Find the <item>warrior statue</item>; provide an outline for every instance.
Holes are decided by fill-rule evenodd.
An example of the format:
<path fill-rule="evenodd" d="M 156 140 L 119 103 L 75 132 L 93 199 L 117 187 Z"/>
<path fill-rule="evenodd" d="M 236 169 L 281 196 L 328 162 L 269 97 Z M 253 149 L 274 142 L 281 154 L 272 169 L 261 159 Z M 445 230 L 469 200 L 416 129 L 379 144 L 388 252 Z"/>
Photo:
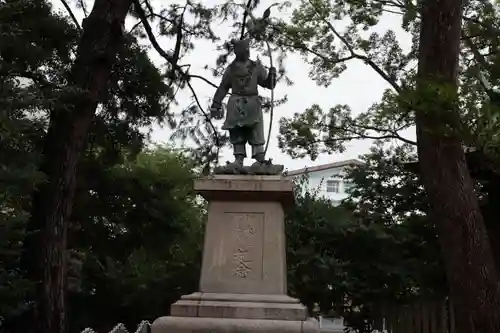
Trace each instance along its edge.
<path fill-rule="evenodd" d="M 224 73 L 221 82 L 215 93 L 210 111 L 212 118 L 223 119 L 222 101 L 231 88 L 231 95 L 227 104 L 227 115 L 222 128 L 229 131 L 230 141 L 233 146 L 234 162 L 229 163 L 225 166 L 216 168 L 215 173 L 223 173 L 280 174 L 283 170 L 283 165 L 273 165 L 270 160 L 265 160 L 265 142 L 261 99 L 258 94 L 258 85 L 270 89 L 274 89 L 276 82 L 276 69 L 272 66 L 268 73 L 260 62 L 250 60 L 249 40 L 232 40 L 234 48 L 235 58 Z M 244 167 L 243 163 L 246 156 L 246 143 L 251 144 L 252 156 L 255 161 L 250 168 Z"/>

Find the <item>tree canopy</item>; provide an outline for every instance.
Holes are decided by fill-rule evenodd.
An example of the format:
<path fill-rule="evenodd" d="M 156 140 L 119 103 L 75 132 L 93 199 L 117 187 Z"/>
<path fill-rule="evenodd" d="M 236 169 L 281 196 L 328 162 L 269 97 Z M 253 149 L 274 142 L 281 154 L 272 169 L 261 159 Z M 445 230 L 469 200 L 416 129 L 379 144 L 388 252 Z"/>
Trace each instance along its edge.
<path fill-rule="evenodd" d="M 372 332 L 372 321 L 381 317 L 381 307 L 385 304 L 406 304 L 422 298 L 429 299 L 446 297 L 448 290 L 434 224 L 422 210 L 426 200 L 418 175 L 405 168 L 404 158 L 411 159 L 411 151 L 400 149 L 396 151 L 381 147 L 374 147 L 371 152 L 363 157 L 365 163 L 350 169 L 347 175 L 354 185 L 348 199 L 339 207 L 311 192 L 297 198 L 297 206 L 289 215 L 287 225 L 290 292 L 298 297 L 312 310 L 344 317 L 349 326 L 363 332 Z"/>
<path fill-rule="evenodd" d="M 345 71 L 350 61 L 360 61 L 378 74 L 388 87 L 380 101 L 359 114 L 346 105 L 336 105 L 325 110 L 317 104 L 280 121 L 279 147 L 294 158 L 344 151 L 351 140 L 375 139 L 379 142 L 365 158 L 366 164 L 349 173 L 356 186 L 347 202 L 338 208 L 310 193 L 297 196 L 297 206 L 287 217 L 290 292 L 300 298 L 309 308 L 344 315 L 352 326 L 362 330 L 380 301 L 403 301 L 422 295 L 442 295 L 448 293 L 434 222 L 426 213 L 436 203 L 425 193 L 420 177 L 406 169 L 405 163 L 413 160 L 417 142 L 404 133 L 415 125 L 415 111 L 452 105 L 459 116 L 453 130 L 460 142 L 485 154 L 495 163 L 498 159 L 498 30 L 498 5 L 483 0 L 467 1 L 463 13 L 457 93 L 438 85 L 420 86 L 416 76 L 419 57 L 422 4 L 410 1 L 301 0 L 288 21 L 270 13 L 291 7 L 286 2 L 271 6 L 258 19 L 248 18 L 243 8 L 260 9 L 258 0 L 240 4 L 230 1 L 212 6 L 199 2 L 173 3 L 163 7 L 146 0 L 95 0 L 92 7 L 85 1 L 61 2 L 65 10 L 55 13 L 51 2 L 43 0 L 3 0 L 0 7 L 0 108 L 0 194 L 0 320 L 24 333 L 37 328 L 24 326 L 35 305 L 49 309 L 41 314 L 46 333 L 71 331 L 90 325 L 104 330 L 127 317 L 127 325 L 163 314 L 172 301 L 196 288 L 204 215 L 204 205 L 195 198 L 190 185 L 193 177 L 211 170 L 228 138 L 210 121 L 191 83 L 195 79 L 214 85 L 181 61 L 189 53 L 197 52 L 196 41 L 205 39 L 219 46 L 220 58 L 206 61 L 217 77 L 228 61 L 231 49 L 227 39 L 249 33 L 257 50 L 265 56 L 269 44 L 279 65 L 279 80 L 291 84 L 283 61 L 288 52 L 300 53 L 310 69 L 310 78 L 325 87 Z M 156 122 L 169 125 L 174 133 L 171 139 L 190 139 L 195 143 L 185 154 L 172 147 L 148 147 L 150 126 Z M 374 32 L 384 15 L 400 18 L 401 28 L 411 37 L 411 47 L 404 47 L 393 30 Z M 212 26 L 221 21 L 232 23 L 231 36 L 216 36 Z M 164 66 L 155 66 L 147 54 L 151 48 L 164 59 Z M 64 305 L 66 266 L 70 274 L 68 309 Z M 189 90 L 193 98 L 189 103 L 177 100 L 178 90 Z M 175 115 L 172 106 L 179 102 L 182 112 Z M 125 29 L 126 18 L 134 22 L 132 29 Z M 269 111 L 270 101 L 264 98 L 264 109 Z M 479 190 L 475 194 L 482 200 L 486 195 Z M 492 210 L 483 210 L 488 216 L 491 223 Z M 67 249 L 74 255 L 66 260 Z M 404 145 L 384 145 L 396 141 Z M 40 268 L 44 259 L 51 263 Z"/>
<path fill-rule="evenodd" d="M 335 105 L 326 110 L 317 105 L 313 105 L 303 112 L 297 112 L 292 118 L 283 118 L 280 123 L 280 145 L 283 150 L 296 157 L 308 155 L 315 159 L 319 153 L 332 153 L 345 151 L 345 143 L 359 139 L 375 139 L 416 145 L 405 130 L 415 125 L 412 111 L 423 98 L 414 94 L 420 20 L 417 3 L 409 1 L 349 1 L 335 2 L 315 0 L 303 2 L 293 13 L 291 23 L 278 22 L 279 32 L 275 43 L 283 49 L 301 52 L 310 67 L 310 76 L 320 85 L 327 86 L 345 70 L 350 61 L 361 61 L 378 74 L 388 87 L 380 101 L 375 103 L 367 111 L 353 112 L 348 105 Z M 489 97 L 478 80 L 478 69 L 482 70 L 495 88 L 498 78 L 495 69 L 497 55 L 498 35 L 493 32 L 498 30 L 498 9 L 496 5 L 486 1 L 468 1 L 463 16 L 464 21 L 460 65 L 460 101 L 461 123 L 459 130 L 465 144 L 494 153 L 493 144 L 499 129 L 496 119 L 496 107 L 490 103 Z M 409 47 L 404 47 L 394 28 L 385 31 L 375 30 L 384 16 L 400 22 L 400 27 L 413 40 Z"/>

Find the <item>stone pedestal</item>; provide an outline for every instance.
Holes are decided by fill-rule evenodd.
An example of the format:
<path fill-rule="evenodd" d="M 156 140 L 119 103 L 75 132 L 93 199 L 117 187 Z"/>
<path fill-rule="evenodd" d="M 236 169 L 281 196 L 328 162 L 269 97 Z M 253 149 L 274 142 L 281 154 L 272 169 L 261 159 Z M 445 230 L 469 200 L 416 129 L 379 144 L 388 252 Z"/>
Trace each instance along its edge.
<path fill-rule="evenodd" d="M 319 332 L 319 328 L 316 320 L 307 318 L 307 309 L 297 300 L 286 295 L 286 256 L 284 222 L 284 208 L 292 206 L 294 199 L 292 182 L 279 176 L 217 175 L 201 179 L 195 182 L 195 190 L 208 201 L 208 221 L 206 227 L 204 250 L 199 292 L 185 296 L 171 306 L 171 316 L 158 318 L 152 325 L 152 333 L 182 333 L 283 332 Z"/>

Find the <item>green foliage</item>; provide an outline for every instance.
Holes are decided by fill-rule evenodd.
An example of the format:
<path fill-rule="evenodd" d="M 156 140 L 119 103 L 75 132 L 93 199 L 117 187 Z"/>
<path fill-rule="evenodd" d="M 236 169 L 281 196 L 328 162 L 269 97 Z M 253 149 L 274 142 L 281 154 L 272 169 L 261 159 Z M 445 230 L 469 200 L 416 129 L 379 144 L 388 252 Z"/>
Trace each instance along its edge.
<path fill-rule="evenodd" d="M 120 322 L 132 325 L 144 319 L 152 320 L 165 313 L 171 303 L 184 294 L 195 291 L 198 282 L 204 215 L 204 208 L 196 199 L 191 186 L 194 178 L 192 161 L 169 149 L 157 148 L 140 153 L 136 160 L 128 162 L 106 169 L 101 168 L 97 162 L 93 161 L 95 168 L 89 167 L 81 174 L 76 206 L 72 219 L 71 246 L 86 254 L 82 280 L 82 291 L 74 296 L 73 311 L 75 315 L 71 324 L 80 329 L 90 325 L 102 329 Z"/>
<path fill-rule="evenodd" d="M 424 193 L 417 176 L 406 169 L 405 165 L 413 156 L 411 149 L 401 148 L 396 152 L 379 147 L 363 158 L 366 163 L 353 168 L 348 175 L 354 186 L 349 199 L 343 204 L 337 207 L 313 193 L 298 194 L 296 207 L 287 217 L 288 264 L 289 270 L 289 291 L 307 305 L 309 309 L 325 314 L 336 314 L 345 318 L 349 326 L 363 332 L 371 332 L 370 320 L 380 315 L 380 306 L 385 303 L 407 302 L 416 297 L 445 296 L 447 291 L 436 232 L 432 223 L 422 212 L 426 206 Z"/>
<path fill-rule="evenodd" d="M 21 249 L 24 236 L 24 227 L 28 217 L 29 197 L 28 193 L 41 178 L 36 169 L 37 152 L 33 148 L 34 141 L 38 140 L 40 134 L 35 123 L 21 115 L 17 118 L 14 111 L 9 117 L 0 117 L 0 156 L 4 156 L 0 161 L 0 300 L 0 320 L 20 310 L 20 300 L 26 297 L 31 288 L 31 284 L 23 278 L 19 271 L 19 253 Z M 4 87 L 8 84 L 4 81 Z M 4 96 L 0 97 L 4 100 Z"/>
<path fill-rule="evenodd" d="M 348 224 L 349 214 L 341 208 L 333 207 L 330 202 L 320 199 L 309 193 L 296 197 L 296 207 L 288 214 L 286 222 L 287 241 L 288 281 L 290 294 L 298 298 L 312 311 L 318 303 L 323 311 L 329 311 L 342 303 L 342 291 L 331 287 L 332 283 L 339 282 L 347 282 L 342 275 L 342 264 L 335 254 L 335 247 L 341 239 L 342 230 Z"/>
<path fill-rule="evenodd" d="M 143 152 L 137 161 L 136 156 L 143 150 L 147 139 L 143 128 L 155 122 L 172 121 L 169 107 L 174 92 L 165 77 L 151 62 L 146 53 L 147 48 L 139 45 L 135 37 L 127 35 L 118 55 L 118 64 L 113 68 L 108 93 L 104 96 L 87 138 L 87 149 L 80 164 L 77 178 L 78 186 L 71 226 L 70 247 L 84 250 L 87 255 L 84 272 L 83 292 L 72 296 L 71 306 L 82 307 L 81 316 L 72 320 L 72 324 L 80 327 L 85 324 L 81 321 L 91 315 L 108 313 L 107 308 L 91 307 L 97 296 L 111 304 L 114 299 L 113 292 L 122 297 L 114 306 L 122 311 L 130 311 L 132 320 L 145 313 L 131 310 L 122 310 L 128 297 L 138 304 L 147 304 L 143 294 L 134 295 L 139 285 L 156 283 L 160 279 L 165 292 L 156 311 L 166 308 L 168 303 L 193 286 L 196 280 L 196 265 L 185 264 L 191 262 L 198 263 L 201 210 L 186 187 L 190 185 L 192 163 L 169 150 L 157 149 L 153 152 Z M 55 108 L 64 109 L 65 97 L 75 92 L 67 85 L 69 72 L 74 60 L 75 46 L 80 34 L 75 24 L 59 14 L 55 14 L 47 1 L 8 0 L 0 5 L 0 72 L 2 79 L 0 83 L 0 161 L 0 297 L 0 323 L 27 324 L 24 316 L 33 300 L 32 281 L 25 280 L 19 268 L 20 254 L 25 236 L 25 226 L 31 206 L 31 195 L 36 185 L 43 180 L 38 172 L 41 149 L 51 110 Z M 130 229 L 123 237 L 116 237 L 117 230 L 109 230 L 113 224 L 121 231 L 126 227 Z M 87 191 L 96 191 L 102 200 L 98 202 Z M 119 283 L 120 273 L 131 277 Z M 117 320 L 122 318 L 109 316 L 102 321 Z M 100 264 L 109 261 L 109 266 L 103 271 Z M 139 176 L 143 176 L 143 185 L 136 184 Z M 99 293 L 92 298 L 97 289 L 92 284 L 99 285 Z M 111 294 L 102 295 L 107 287 Z M 113 206 L 119 211 L 109 211 Z M 119 196 L 129 194 L 128 199 Z"/>
<path fill-rule="evenodd" d="M 361 139 L 373 139 L 389 141 L 395 139 L 410 144 L 416 143 L 403 136 L 402 131 L 414 125 L 413 111 L 418 110 L 429 110 L 427 106 L 440 101 L 447 103 L 456 99 L 456 95 L 449 96 L 447 87 L 435 86 L 429 87 L 427 96 L 415 96 L 415 83 L 416 55 L 418 50 L 419 18 L 417 12 L 417 4 L 411 1 L 354 1 L 304 0 L 293 14 L 290 23 L 279 21 L 275 22 L 274 42 L 280 49 L 300 52 L 310 67 L 310 77 L 320 85 L 327 86 L 345 70 L 349 61 L 360 60 L 370 69 L 375 71 L 390 88 L 385 91 L 380 102 L 375 103 L 367 110 L 355 115 L 347 105 L 335 105 L 326 110 L 315 104 L 302 113 L 296 113 L 293 117 L 281 119 L 279 141 L 281 149 L 294 157 L 310 156 L 314 159 L 321 153 L 344 152 L 346 142 Z M 461 122 L 453 128 L 442 128 L 447 133 L 458 134 L 468 146 L 473 146 L 498 159 L 497 143 L 500 131 L 498 119 L 498 94 L 484 89 L 478 81 L 478 64 L 484 70 L 493 86 L 498 87 L 498 40 L 500 24 L 498 6 L 486 1 L 468 1 L 464 15 L 465 24 L 463 31 L 464 41 L 461 51 L 461 61 L 459 103 Z M 409 49 L 403 49 L 393 30 L 381 31 L 378 24 L 383 14 L 394 20 L 399 18 L 403 29 L 413 39 Z"/>
<path fill-rule="evenodd" d="M 31 296 L 32 283 L 24 279 L 19 269 L 19 255 L 25 234 L 24 229 L 30 207 L 30 194 L 35 185 L 44 179 L 37 171 L 39 158 L 39 145 L 44 135 L 45 120 L 40 110 L 53 102 L 51 93 L 47 88 L 45 76 L 50 77 L 55 71 L 61 69 L 57 64 L 68 57 L 68 42 L 75 33 L 66 27 L 66 20 L 50 14 L 50 6 L 41 1 L 6 1 L 0 7 L 0 75 L 3 79 L 0 83 L 0 164 L 0 297 L 0 320 L 24 311 L 27 299 Z"/>
<path fill-rule="evenodd" d="M 437 235 L 433 221 L 427 216 L 428 206 L 426 195 L 418 175 L 408 168 L 408 163 L 415 161 L 415 153 L 411 146 L 407 145 L 389 149 L 377 145 L 372 148 L 370 153 L 362 157 L 365 163 L 350 170 L 346 176 L 353 181 L 354 185 L 349 197 L 344 204 L 354 211 L 354 215 L 365 225 L 375 225 L 380 226 L 389 231 L 401 245 L 400 253 L 405 259 L 401 264 L 401 269 L 407 271 L 407 279 L 411 286 L 409 295 L 446 295 L 447 290 L 445 281 Z"/>
<path fill-rule="evenodd" d="M 407 163 L 414 162 L 416 158 L 414 149 L 409 145 L 386 148 L 380 142 L 371 148 L 371 152 L 362 158 L 364 164 L 349 170 L 347 177 L 351 179 L 355 185 L 352 189 L 346 204 L 354 209 L 366 222 L 387 225 L 394 225 L 402 223 L 410 216 L 422 216 L 427 210 L 424 191 L 417 174 L 413 173 L 406 167 Z"/>
<path fill-rule="evenodd" d="M 400 48 L 393 32 L 389 31 L 383 36 L 373 33 L 365 38 L 357 30 L 355 23 L 347 28 L 345 33 L 339 32 L 330 21 L 330 17 L 336 17 L 334 13 L 338 9 L 325 7 L 321 13 L 318 3 L 311 4 L 304 2 L 303 5 L 311 15 L 303 17 L 305 11 L 294 13 L 293 25 L 285 27 L 292 30 L 292 35 L 282 38 L 301 41 L 298 47 L 290 41 L 276 41 L 292 50 L 299 49 L 311 67 L 310 75 L 318 84 L 327 86 L 346 69 L 346 62 L 352 59 L 359 59 L 378 72 L 393 88 L 385 92 L 380 102 L 373 105 L 367 111 L 354 116 L 348 105 L 336 105 L 325 111 L 318 105 L 313 105 L 302 113 L 297 113 L 291 118 L 281 118 L 279 142 L 281 149 L 297 158 L 308 154 L 314 159 L 321 153 L 344 152 L 346 142 L 358 139 L 401 140 L 410 144 L 411 141 L 403 137 L 399 132 L 411 126 L 412 116 L 406 111 L 410 103 L 400 97 L 409 95 L 404 87 L 411 85 L 408 80 L 414 73 L 409 69 L 414 54 L 410 51 L 407 55 Z M 305 32 L 297 33 L 298 29 L 307 29 L 310 29 L 304 37 Z M 324 13 L 331 9 L 331 14 Z"/>
<path fill-rule="evenodd" d="M 235 38 L 241 31 L 241 7 L 230 3 L 210 9 L 200 3 L 172 4 L 162 9 L 153 7 L 150 2 L 141 2 L 148 20 L 172 46 L 165 51 L 166 66 L 160 70 L 153 65 L 141 43 L 147 32 L 138 24 L 126 37 L 117 65 L 113 68 L 108 92 L 100 106 L 87 139 L 87 146 L 79 165 L 75 202 L 70 222 L 69 247 L 85 254 L 80 290 L 70 293 L 70 323 L 74 331 L 90 325 L 104 331 L 120 320 L 130 325 L 165 314 L 169 305 L 181 295 L 194 291 L 198 278 L 205 209 L 192 192 L 193 170 L 209 164 L 216 159 L 212 129 L 201 113 L 203 108 L 196 99 L 176 118 L 169 110 L 178 90 L 189 87 L 190 81 L 199 77 L 179 62 L 183 55 L 193 50 L 195 38 L 224 43 L 212 32 L 211 25 L 216 18 L 235 20 Z M 404 147 L 392 152 L 376 148 L 366 159 L 367 164 L 354 170 L 350 176 L 357 186 L 348 203 L 338 208 L 310 193 L 297 196 L 297 207 L 287 216 L 287 228 L 290 292 L 301 299 L 311 310 L 317 305 L 323 313 L 333 311 L 345 316 L 352 326 L 360 327 L 381 301 L 397 301 L 425 293 L 443 293 L 441 264 L 433 227 L 422 213 L 426 204 L 418 178 L 406 171 L 402 163 L 411 159 L 411 152 Z M 284 52 L 291 50 L 301 52 L 311 68 L 311 77 L 325 87 L 345 70 L 345 61 L 358 58 L 376 71 L 394 88 L 385 92 L 381 101 L 361 115 L 353 116 L 348 106 L 335 106 L 325 113 L 318 105 L 281 123 L 282 147 L 294 156 L 317 155 L 323 152 L 342 151 L 344 142 L 357 138 L 402 139 L 399 132 L 413 123 L 408 107 L 414 82 L 412 66 L 417 45 L 405 53 L 392 32 L 366 35 L 367 29 L 376 25 L 382 13 L 393 8 L 402 12 L 402 26 L 416 36 L 418 23 L 415 4 L 390 1 L 335 1 L 314 0 L 302 2 L 289 24 L 278 20 L 265 12 L 255 43 L 257 51 L 263 51 L 263 38 L 271 42 L 278 57 L 280 79 L 287 81 L 283 64 Z M 0 87 L 0 126 L 0 315 L 16 318 L 32 298 L 30 284 L 16 271 L 33 187 L 42 180 L 36 171 L 49 113 L 54 108 L 63 108 L 61 96 L 73 92 L 66 85 L 68 72 L 73 62 L 76 42 L 81 32 L 67 18 L 54 14 L 48 4 L 41 0 L 5 0 L 0 7 L 0 72 L 3 78 Z M 174 137 L 193 140 L 199 145 L 190 151 L 190 159 L 168 148 L 144 149 L 148 137 L 142 130 L 153 123 L 166 121 L 176 131 Z M 461 101 L 464 109 L 486 115 L 489 105 L 486 94 L 472 88 L 478 86 L 468 64 L 464 64 Z M 472 0 L 472 11 L 491 26 L 497 25 L 494 14 Z M 351 19 L 345 32 L 339 32 L 329 20 Z M 484 42 L 483 50 L 495 42 L 496 36 L 472 38 Z M 486 28 L 480 25 L 467 28 L 486 36 Z M 218 68 L 226 64 L 227 55 L 218 62 Z M 495 55 L 487 59 L 494 69 Z M 85 11 L 84 2 L 77 1 L 80 9 Z M 228 139 L 220 133 L 222 145 Z"/>

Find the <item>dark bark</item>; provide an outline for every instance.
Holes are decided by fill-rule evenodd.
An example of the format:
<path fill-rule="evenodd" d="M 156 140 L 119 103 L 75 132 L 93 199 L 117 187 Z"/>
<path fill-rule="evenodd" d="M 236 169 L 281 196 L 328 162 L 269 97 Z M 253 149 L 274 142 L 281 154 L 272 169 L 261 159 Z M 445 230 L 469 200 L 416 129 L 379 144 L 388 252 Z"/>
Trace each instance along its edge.
<path fill-rule="evenodd" d="M 500 332 L 500 284 L 485 226 L 467 167 L 461 140 L 453 131 L 459 124 L 459 116 L 456 106 L 458 60 L 461 29 L 462 0 L 424 0 L 421 15 L 421 31 L 417 91 L 424 100 L 417 110 L 416 115 L 419 163 L 424 184 L 429 197 L 433 216 L 436 222 L 445 263 L 449 286 L 456 309 L 457 328 L 460 332 L 487 333 Z M 436 87 L 444 89 L 445 95 L 431 95 Z"/>
<path fill-rule="evenodd" d="M 51 113 L 49 129 L 44 142 L 43 159 L 40 169 L 46 176 L 46 180 L 33 194 L 32 214 L 27 228 L 29 233 L 26 239 L 22 263 L 29 277 L 37 281 L 36 332 L 53 333 L 65 333 L 67 329 L 65 301 L 67 260 L 66 256 L 68 219 L 70 215 L 74 196 L 76 167 L 98 104 L 106 94 L 112 65 L 116 62 L 117 53 L 123 42 L 123 24 L 132 0 L 95 0 L 93 9 L 83 25 L 83 30 L 77 51 L 77 57 L 68 78 L 68 91 Z"/>
<path fill-rule="evenodd" d="M 490 241 L 497 270 L 500 274 L 500 219 L 499 221 L 500 213 L 500 177 L 492 177 L 488 183 L 485 186 L 483 190 L 487 193 L 487 201 L 482 210 L 486 227 Z"/>
<path fill-rule="evenodd" d="M 500 174 L 498 170 L 498 162 L 489 158 L 480 151 L 475 151 L 466 153 L 466 160 L 469 173 L 473 181 L 478 181 L 483 185 L 480 195 L 486 196 L 486 200 L 480 201 L 480 207 L 484 222 L 485 223 L 497 270 L 500 274 L 500 221 L 498 218 L 500 215 Z M 418 162 L 414 162 L 405 164 L 405 169 L 420 175 Z"/>

